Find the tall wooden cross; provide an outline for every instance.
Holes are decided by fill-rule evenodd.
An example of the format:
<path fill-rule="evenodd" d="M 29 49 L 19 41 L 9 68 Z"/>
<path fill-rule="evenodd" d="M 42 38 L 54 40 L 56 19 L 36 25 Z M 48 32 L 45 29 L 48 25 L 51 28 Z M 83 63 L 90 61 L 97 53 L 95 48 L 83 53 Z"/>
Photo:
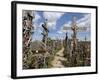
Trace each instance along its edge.
<path fill-rule="evenodd" d="M 44 23 L 43 25 L 42 23 L 43 30 L 43 34 L 42 32 L 43 38 L 42 40 L 45 45 L 45 50 L 47 47 L 46 48 L 47 43 L 48 33 L 49 31 L 47 25 L 47 18 Z"/>
<path fill-rule="evenodd" d="M 78 42 L 77 44 L 78 41 L 77 36 L 77 32 L 82 31 L 80 32 L 88 30 L 87 29 L 87 27 L 81 27 L 77 26 L 76 21 L 76 17 L 73 17 L 72 22 L 72 26 L 70 27 L 64 26 L 63 30 L 68 30 L 73 31 L 72 36 L 71 49 L 71 54 L 70 52 L 71 57 L 70 64 L 71 62 L 71 66 L 75 66 L 77 63 L 77 59 L 76 61 L 77 55 L 77 48 Z"/>
<path fill-rule="evenodd" d="M 42 43 L 43 41 L 45 51 L 46 51 L 43 56 L 44 58 L 44 62 L 43 60 L 44 66 L 45 67 L 47 67 L 46 59 L 48 56 L 47 45 L 48 33 L 49 32 L 47 24 L 47 18 L 44 23 L 45 24 L 42 24 L 43 29 L 43 33 L 41 33 L 43 36 Z"/>

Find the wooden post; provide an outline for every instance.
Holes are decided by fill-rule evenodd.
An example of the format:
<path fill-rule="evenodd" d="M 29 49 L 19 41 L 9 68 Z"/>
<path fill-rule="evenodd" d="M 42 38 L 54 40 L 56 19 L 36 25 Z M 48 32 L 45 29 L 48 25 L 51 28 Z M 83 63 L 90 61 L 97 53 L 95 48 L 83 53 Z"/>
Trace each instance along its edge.
<path fill-rule="evenodd" d="M 43 34 L 42 32 L 43 37 L 42 41 L 45 45 L 45 50 L 46 52 L 44 54 L 44 67 L 47 67 L 46 63 L 46 59 L 48 54 L 46 53 L 48 53 L 47 49 L 47 45 L 48 33 L 49 31 L 47 27 L 47 18 L 44 23 L 43 25 L 42 23 L 43 30 Z"/>

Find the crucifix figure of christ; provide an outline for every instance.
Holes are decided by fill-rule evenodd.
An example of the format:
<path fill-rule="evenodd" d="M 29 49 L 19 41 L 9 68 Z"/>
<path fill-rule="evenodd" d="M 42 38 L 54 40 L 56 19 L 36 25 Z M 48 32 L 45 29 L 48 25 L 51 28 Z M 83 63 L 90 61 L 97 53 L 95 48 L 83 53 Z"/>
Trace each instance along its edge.
<path fill-rule="evenodd" d="M 75 15 L 72 20 L 72 24 L 71 27 L 64 26 L 63 30 L 67 30 L 65 31 L 69 30 L 73 32 L 72 35 L 71 43 L 70 46 L 71 44 L 71 49 L 69 54 L 71 55 L 67 57 L 70 57 L 69 64 L 70 62 L 70 66 L 77 66 L 77 58 L 78 52 L 77 47 L 78 43 L 77 34 L 78 31 L 86 31 L 87 29 L 87 27 L 81 27 L 77 26 L 76 19 Z M 67 45 L 66 44 L 66 46 L 67 46 Z"/>
<path fill-rule="evenodd" d="M 71 45 L 72 49 L 72 53 L 71 62 L 71 66 L 76 66 L 77 62 L 76 58 L 77 56 L 77 35 L 76 37 L 77 33 L 78 27 L 76 24 L 76 17 L 73 17 L 72 23 L 72 27 L 71 28 L 73 32 L 72 37 L 72 47 Z"/>

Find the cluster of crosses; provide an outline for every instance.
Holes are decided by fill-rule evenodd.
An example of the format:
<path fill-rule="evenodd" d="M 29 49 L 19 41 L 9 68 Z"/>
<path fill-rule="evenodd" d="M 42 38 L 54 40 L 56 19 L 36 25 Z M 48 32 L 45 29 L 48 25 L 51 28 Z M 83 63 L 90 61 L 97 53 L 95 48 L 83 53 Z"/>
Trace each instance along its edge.
<path fill-rule="evenodd" d="M 36 17 L 33 15 L 33 11 L 32 11 L 27 10 L 23 11 L 23 67 L 26 68 L 31 68 L 29 67 L 33 65 L 29 65 L 32 64 L 34 64 L 34 63 L 34 62 L 29 64 L 29 61 L 28 63 L 28 59 L 31 52 L 32 53 L 32 50 L 30 48 L 32 40 L 32 36 L 34 33 L 34 27 L 32 21 L 33 23 L 33 19 Z M 35 52 L 36 54 L 34 56 L 36 60 L 36 62 L 35 62 L 36 63 L 34 67 L 37 68 L 39 68 L 39 63 L 41 65 L 42 63 L 43 67 L 47 67 L 46 63 L 46 59 L 48 55 L 47 47 L 47 43 L 48 33 L 49 31 L 47 27 L 47 18 L 44 23 L 41 25 L 43 29 L 43 33 L 40 33 L 43 35 L 43 39 L 42 40 L 43 45 L 44 49 L 43 47 L 44 50 L 40 51 L 36 50 Z M 39 53 L 44 53 L 40 55 Z M 32 57 L 34 55 L 30 56 Z"/>
<path fill-rule="evenodd" d="M 68 66 L 73 66 L 71 67 L 76 66 L 77 66 L 78 61 L 77 58 L 79 54 L 78 53 L 78 45 L 77 32 L 80 31 L 85 31 L 88 29 L 85 27 L 78 27 L 76 24 L 76 17 L 73 17 L 72 24 L 72 26 L 70 27 L 64 26 L 64 28 L 63 29 L 67 31 L 68 30 L 72 30 L 73 34 L 72 32 L 72 39 L 70 45 L 71 43 L 70 52 L 68 52 L 68 46 L 67 48 L 68 42 L 68 36 L 66 32 L 65 45 L 65 51 L 64 51 L 67 56 L 67 58 L 68 64 L 67 62 Z M 83 56 L 84 58 L 84 62 L 86 58 Z M 86 50 L 86 48 L 84 47 L 85 52 Z M 85 36 L 85 40 L 86 42 L 86 38 Z M 85 53 L 87 53 L 86 51 Z M 84 43 L 84 45 L 85 45 L 85 44 Z"/>
<path fill-rule="evenodd" d="M 23 64 L 25 68 L 29 68 L 29 65 L 27 65 L 28 54 L 29 54 L 31 42 L 32 42 L 32 36 L 34 33 L 34 27 L 32 22 L 35 17 L 36 16 L 34 16 L 32 11 L 25 11 L 25 13 L 23 13 Z M 73 17 L 72 23 L 72 27 L 71 25 L 70 30 L 71 30 L 73 31 L 72 38 L 71 46 L 70 55 L 68 55 L 67 58 L 71 64 L 70 66 L 75 66 L 77 63 L 77 54 L 78 56 L 77 49 L 78 42 L 77 39 L 78 41 L 77 36 L 77 31 L 84 31 L 86 30 L 86 26 L 85 28 L 79 28 L 76 24 L 76 17 Z M 43 54 L 42 54 L 39 56 L 38 54 L 34 55 L 37 60 L 36 59 L 37 63 L 35 64 L 39 64 L 38 61 L 39 63 L 38 59 L 40 58 L 42 59 L 43 57 L 43 61 L 40 60 L 41 64 L 43 64 L 43 67 L 47 67 L 47 64 L 46 59 L 48 58 L 49 54 L 47 48 L 48 35 L 49 29 L 48 31 L 47 19 L 45 19 L 45 22 L 41 25 L 43 29 L 43 33 L 41 33 L 43 36 L 42 40 L 43 46 L 44 47 Z M 65 37 L 66 45 L 64 48 L 66 49 L 67 44 L 68 45 L 67 43 L 68 37 L 66 33 L 66 39 Z M 36 49 L 35 53 L 41 53 L 41 51 L 37 51 Z M 35 65 L 35 68 L 39 68 L 39 66 Z M 64 30 L 69 30 L 66 28 L 64 28 Z M 67 54 L 67 51 L 66 52 Z M 69 57 L 70 56 L 70 59 Z"/>
<path fill-rule="evenodd" d="M 29 50 L 32 39 L 32 35 L 34 32 L 34 30 L 33 32 L 34 28 L 32 24 L 33 17 L 34 18 L 36 18 L 32 15 L 32 11 L 24 11 L 23 14 L 23 63 L 24 67 L 29 67 L 25 64 L 27 64 L 27 60 L 29 51 L 30 49 Z"/>

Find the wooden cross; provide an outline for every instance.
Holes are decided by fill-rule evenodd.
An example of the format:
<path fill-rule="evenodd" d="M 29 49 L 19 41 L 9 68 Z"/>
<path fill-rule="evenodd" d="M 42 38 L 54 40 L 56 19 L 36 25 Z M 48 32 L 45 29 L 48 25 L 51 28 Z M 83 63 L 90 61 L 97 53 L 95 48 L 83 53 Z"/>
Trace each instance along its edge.
<path fill-rule="evenodd" d="M 80 31 L 86 31 L 87 29 L 87 27 L 81 27 L 77 26 L 76 21 L 76 17 L 73 17 L 72 24 L 72 26 L 70 27 L 64 26 L 63 30 L 64 30 L 68 31 L 67 30 L 73 31 L 72 38 L 71 47 L 71 51 L 70 56 L 71 54 L 71 61 L 70 59 L 71 66 L 75 66 L 77 63 L 77 59 L 76 61 L 77 55 L 77 43 L 78 45 L 77 41 L 78 43 L 77 39 L 78 41 L 77 36 L 77 32 Z"/>

